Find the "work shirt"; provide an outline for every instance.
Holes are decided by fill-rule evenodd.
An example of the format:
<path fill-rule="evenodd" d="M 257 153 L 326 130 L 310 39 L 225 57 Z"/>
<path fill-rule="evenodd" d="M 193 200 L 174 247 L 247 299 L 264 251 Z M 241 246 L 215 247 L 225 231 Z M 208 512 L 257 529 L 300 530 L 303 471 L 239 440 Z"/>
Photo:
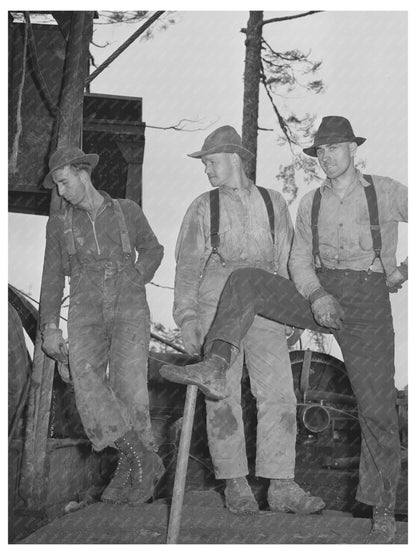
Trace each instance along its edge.
<path fill-rule="evenodd" d="M 235 189 L 224 186 L 219 188 L 219 204 L 220 208 L 219 227 L 219 255 L 212 254 L 210 214 L 210 199 L 209 192 L 204 193 L 195 199 L 186 212 L 178 237 L 175 254 L 177 264 L 176 269 L 173 317 L 179 327 L 185 319 L 195 319 L 198 314 L 198 293 L 200 284 L 207 270 L 216 271 L 211 266 L 222 262 L 226 269 L 248 266 L 260 267 L 271 272 L 275 271 L 284 277 L 288 277 L 287 263 L 293 234 L 293 227 L 285 200 L 279 192 L 269 189 L 275 215 L 275 246 L 273 244 L 267 210 L 261 194 L 255 185 L 250 182 L 248 189 Z"/>
<path fill-rule="evenodd" d="M 407 188 L 395 180 L 387 177 L 373 176 L 377 199 L 382 242 L 381 260 L 375 259 L 368 208 L 364 188 L 370 186 L 358 169 L 356 179 L 345 192 L 342 198 L 333 190 L 329 178 L 325 180 L 320 188 L 322 196 L 318 222 L 319 248 L 320 258 L 324 267 L 331 269 L 367 270 L 371 267 L 372 271 L 389 274 L 397 268 L 396 253 L 399 222 L 407 222 L 408 213 Z M 301 199 L 297 215 L 293 245 L 289 263 L 290 274 L 299 292 L 306 298 L 321 286 L 315 271 L 312 247 L 311 212 L 315 190 L 308 193 Z"/>
<path fill-rule="evenodd" d="M 74 207 L 72 225 L 76 254 L 72 258 L 70 266 L 64 235 L 65 210 L 58 211 L 49 218 L 46 230 L 46 244 L 40 304 L 41 327 L 47 323 L 59 324 L 59 317 L 66 274 L 72 276 L 85 268 L 103 268 L 107 261 L 121 265 L 125 262 L 121 241 L 120 228 L 111 197 L 107 193 L 99 191 L 105 199 L 93 221 L 87 211 Z M 121 198 L 119 202 L 124 215 L 132 252 L 132 260 L 144 283 L 148 283 L 152 278 L 163 257 L 163 248 L 159 243 L 139 205 L 131 200 Z"/>

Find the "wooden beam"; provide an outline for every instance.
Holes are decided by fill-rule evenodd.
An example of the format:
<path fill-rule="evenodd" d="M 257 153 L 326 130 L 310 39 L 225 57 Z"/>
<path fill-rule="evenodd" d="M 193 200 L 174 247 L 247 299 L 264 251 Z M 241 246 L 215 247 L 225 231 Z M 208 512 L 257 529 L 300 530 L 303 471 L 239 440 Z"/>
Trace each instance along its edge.
<path fill-rule="evenodd" d="M 45 507 L 48 489 L 49 471 L 48 442 L 48 435 L 55 361 L 45 356 L 41 348 L 41 335 L 38 327 L 35 345 L 33 370 L 29 395 L 28 420 L 22 466 L 22 472 L 20 486 L 20 493 L 24 500 L 28 509 L 35 510 L 41 510 Z M 93 12 L 72 12 L 71 28 L 68 38 L 64 73 L 59 108 L 58 147 L 68 145 L 80 145 L 82 126 L 82 112 L 84 93 L 84 83 L 87 72 L 88 49 L 92 36 L 92 22 Z M 50 214 L 60 207 L 60 200 L 54 188 L 52 195 Z"/>

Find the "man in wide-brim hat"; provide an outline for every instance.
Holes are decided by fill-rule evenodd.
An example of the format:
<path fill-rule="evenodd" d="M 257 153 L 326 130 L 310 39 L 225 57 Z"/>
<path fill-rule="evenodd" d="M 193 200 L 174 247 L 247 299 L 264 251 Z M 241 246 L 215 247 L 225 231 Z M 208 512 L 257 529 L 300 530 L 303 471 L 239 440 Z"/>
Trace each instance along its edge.
<path fill-rule="evenodd" d="M 357 404 L 362 437 L 357 500 L 373 507 L 373 525 L 366 543 L 393 543 L 396 528 L 394 512 L 401 459 L 394 376 L 394 334 L 389 294 L 397 291 L 407 279 L 407 260 L 397 266 L 396 253 L 399 222 L 407 222 L 407 187 L 388 177 L 364 175 L 355 167 L 354 157 L 364 138 L 355 135 L 348 119 L 338 116 L 327 116 L 322 120 L 311 146 L 303 150 L 306 154 L 317 158 L 327 177 L 318 189 L 309 192 L 301 200 L 298 209 L 293 246 L 288 263 L 293 282 L 279 276 L 272 276 L 259 269 L 241 269 L 231 274 L 222 292 L 215 316 L 204 343 L 205 354 L 203 362 L 182 369 L 182 382 L 196 384 L 208 394 L 212 391 L 218 396 L 225 393 L 224 376 L 229 371 L 227 359 L 234 348 L 239 349 L 257 315 L 261 315 L 271 320 L 324 333 L 333 333 L 339 343 Z"/>
<path fill-rule="evenodd" d="M 213 190 L 202 194 L 192 202 L 183 220 L 176 246 L 176 268 L 173 317 L 181 330 L 183 344 L 190 354 L 198 356 L 205 336 L 214 317 L 221 291 L 228 277 L 234 269 L 252 266 L 262 268 L 270 277 L 275 272 L 287 277 L 287 264 L 293 229 L 285 200 L 276 190 L 258 188 L 246 175 L 244 164 L 254 155 L 244 147 L 240 136 L 233 126 L 225 125 L 216 129 L 206 137 L 200 150 L 188 156 L 200 159 Z M 206 399 L 208 440 L 216 478 L 226 480 L 225 499 L 228 510 L 236 514 L 256 513 L 260 510 L 246 478 L 248 469 L 241 402 L 241 382 L 244 356 L 250 379 L 252 392 L 257 399 L 258 409 L 256 475 L 270 479 L 268 498 L 270 509 L 277 511 L 290 510 L 309 514 L 325 507 L 323 501 L 302 490 L 294 481 L 296 429 L 296 401 L 284 326 L 258 316 L 249 329 L 242 349 L 231 363 L 226 380 L 227 398 L 218 400 Z M 177 372 L 173 381 L 181 381 L 182 367 L 169 367 Z M 269 219 L 269 209 L 273 214 L 273 224 Z"/>
<path fill-rule="evenodd" d="M 163 464 L 156 452 L 150 424 L 147 384 L 147 368 L 149 333 L 149 313 L 144 285 L 151 280 L 163 257 L 163 248 L 158 242 L 139 206 L 133 201 L 125 199 L 114 200 L 106 193 L 95 188 L 91 179 L 91 173 L 99 161 L 98 154 L 86 154 L 77 146 L 65 146 L 57 149 L 49 159 L 49 172 L 44 181 L 45 188 L 56 187 L 57 193 L 66 201 L 64 209 L 52 213 L 47 225 L 46 246 L 40 305 L 40 324 L 42 336 L 42 348 L 47 355 L 61 363 L 59 367 L 62 379 L 73 381 L 77 408 L 86 434 L 96 452 L 114 444 L 120 452 L 116 473 L 102 495 L 102 501 L 137 505 L 152 497 L 155 482 L 163 473 Z M 68 347 L 59 326 L 61 305 L 65 275 L 70 277 L 70 300 L 68 323 Z M 138 251 L 141 257 L 136 261 Z"/>

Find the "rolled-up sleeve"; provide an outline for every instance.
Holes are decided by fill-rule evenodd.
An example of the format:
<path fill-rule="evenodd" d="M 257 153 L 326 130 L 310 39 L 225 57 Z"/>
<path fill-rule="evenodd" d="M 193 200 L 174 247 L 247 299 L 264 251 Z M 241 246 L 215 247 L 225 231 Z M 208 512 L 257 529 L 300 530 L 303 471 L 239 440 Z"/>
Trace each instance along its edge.
<path fill-rule="evenodd" d="M 190 319 L 196 319 L 198 316 L 198 293 L 200 278 L 206 247 L 206 238 L 204 230 L 206 228 L 208 213 L 208 207 L 205 199 L 199 197 L 192 202 L 188 209 L 183 220 L 178 237 L 175 250 L 176 264 L 174 295 L 173 317 L 177 325 L 181 326 L 184 321 Z"/>
<path fill-rule="evenodd" d="M 289 261 L 289 267 L 290 275 L 296 287 L 300 294 L 307 298 L 315 291 L 321 287 L 320 283 L 315 271 L 315 267 L 313 257 L 311 219 L 311 210 L 314 191 L 313 191 L 301 199 L 298 209 L 296 220 L 293 244 Z"/>
<path fill-rule="evenodd" d="M 135 247 L 139 255 L 135 267 L 143 277 L 144 283 L 149 283 L 153 277 L 162 260 L 164 251 L 163 247 L 158 241 L 155 234 L 150 226 L 146 217 L 140 207 L 136 204 L 135 209 L 135 220 L 136 236 Z"/>

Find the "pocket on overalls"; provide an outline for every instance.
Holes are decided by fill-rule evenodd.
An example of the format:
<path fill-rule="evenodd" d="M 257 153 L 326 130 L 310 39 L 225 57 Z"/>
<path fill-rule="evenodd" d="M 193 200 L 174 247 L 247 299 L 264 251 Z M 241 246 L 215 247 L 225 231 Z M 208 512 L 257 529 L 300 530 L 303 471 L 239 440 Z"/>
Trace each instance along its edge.
<path fill-rule="evenodd" d="M 142 290 L 144 289 L 145 283 L 144 285 L 144 280 L 142 275 L 134 266 L 130 266 L 126 268 L 125 273 L 128 282 Z"/>

